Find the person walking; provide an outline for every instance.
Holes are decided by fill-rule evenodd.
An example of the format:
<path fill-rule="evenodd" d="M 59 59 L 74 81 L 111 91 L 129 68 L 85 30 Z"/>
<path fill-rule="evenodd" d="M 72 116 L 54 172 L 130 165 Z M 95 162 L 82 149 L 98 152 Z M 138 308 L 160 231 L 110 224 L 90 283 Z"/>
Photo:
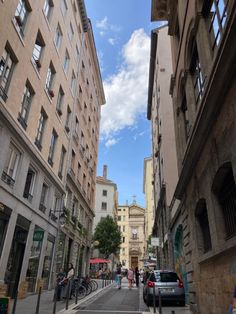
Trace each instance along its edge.
<path fill-rule="evenodd" d="M 139 280 L 140 274 L 138 267 L 136 267 L 135 270 L 135 277 L 136 287 L 139 287 L 139 283 L 140 279 Z"/>
<path fill-rule="evenodd" d="M 121 289 L 121 278 L 122 280 L 121 271 L 121 265 L 118 265 L 116 271 L 116 278 L 117 288 L 120 289 Z"/>
<path fill-rule="evenodd" d="M 61 296 L 65 294 L 63 292 L 65 284 L 64 283 L 64 279 L 66 276 L 65 272 L 64 272 L 63 268 L 60 268 L 58 273 L 57 276 L 57 281 L 56 279 L 57 285 L 57 291 L 56 289 L 57 293 L 57 301 L 60 301 L 61 300 Z"/>
<path fill-rule="evenodd" d="M 128 282 L 128 286 L 130 290 L 133 286 L 134 274 L 134 273 L 133 269 L 130 267 L 127 274 Z"/>
<path fill-rule="evenodd" d="M 71 300 L 71 290 L 74 277 L 75 271 L 74 273 L 74 268 L 72 263 L 69 263 L 68 268 L 67 274 L 62 283 L 65 282 L 66 284 L 65 288 L 63 292 L 63 298 L 67 298 L 68 296 Z"/>

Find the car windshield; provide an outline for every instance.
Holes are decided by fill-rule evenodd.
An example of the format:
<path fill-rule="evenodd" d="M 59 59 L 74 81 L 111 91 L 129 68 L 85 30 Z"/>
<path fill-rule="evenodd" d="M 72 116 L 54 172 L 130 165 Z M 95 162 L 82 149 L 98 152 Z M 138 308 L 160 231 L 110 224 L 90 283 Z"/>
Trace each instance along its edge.
<path fill-rule="evenodd" d="M 178 277 L 176 273 L 174 272 L 162 272 L 160 273 L 156 272 L 155 275 L 156 281 L 159 282 L 176 282 L 178 281 Z"/>

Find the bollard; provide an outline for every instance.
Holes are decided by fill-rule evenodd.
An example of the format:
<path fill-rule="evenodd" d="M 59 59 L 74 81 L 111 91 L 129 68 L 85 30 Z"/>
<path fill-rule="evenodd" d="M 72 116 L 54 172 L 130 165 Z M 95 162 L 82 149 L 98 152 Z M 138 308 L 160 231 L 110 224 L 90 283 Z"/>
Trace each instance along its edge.
<path fill-rule="evenodd" d="M 176 311 L 172 310 L 171 314 L 175 314 L 175 312 Z"/>
<path fill-rule="evenodd" d="M 58 283 L 55 287 L 54 295 L 53 302 L 53 314 L 56 314 L 56 309 L 57 297 L 58 287 Z"/>
<path fill-rule="evenodd" d="M 64 309 L 68 310 L 69 302 L 70 292 L 70 288 L 71 282 L 69 279 L 68 284 L 66 295 L 66 308 Z"/>
<path fill-rule="evenodd" d="M 15 296 L 13 305 L 12 314 L 15 314 L 17 300 L 18 292 L 18 291 L 17 289 Z"/>
<path fill-rule="evenodd" d="M 153 305 L 154 313 L 156 313 L 156 302 L 155 289 L 155 284 L 154 282 L 153 291 Z"/>
<path fill-rule="evenodd" d="M 161 292 L 160 288 L 158 289 L 159 295 L 159 314 L 162 314 L 162 303 L 161 296 Z"/>
<path fill-rule="evenodd" d="M 41 295 L 41 291 L 42 287 L 40 285 L 39 289 L 37 301 L 36 309 L 35 314 L 39 314 L 40 301 Z"/>
<path fill-rule="evenodd" d="M 75 304 L 77 304 L 78 300 L 78 289 L 79 285 L 78 280 L 75 284 Z"/>

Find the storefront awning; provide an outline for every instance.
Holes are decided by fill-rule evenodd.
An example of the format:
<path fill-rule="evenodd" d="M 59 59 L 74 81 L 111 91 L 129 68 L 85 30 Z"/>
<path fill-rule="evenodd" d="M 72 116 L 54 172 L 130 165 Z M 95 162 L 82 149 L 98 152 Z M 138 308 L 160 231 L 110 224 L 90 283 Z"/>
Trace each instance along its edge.
<path fill-rule="evenodd" d="M 90 259 L 90 264 L 94 264 L 105 263 L 110 263 L 111 261 L 112 260 L 108 260 L 99 258 L 94 258 L 96 259 Z"/>

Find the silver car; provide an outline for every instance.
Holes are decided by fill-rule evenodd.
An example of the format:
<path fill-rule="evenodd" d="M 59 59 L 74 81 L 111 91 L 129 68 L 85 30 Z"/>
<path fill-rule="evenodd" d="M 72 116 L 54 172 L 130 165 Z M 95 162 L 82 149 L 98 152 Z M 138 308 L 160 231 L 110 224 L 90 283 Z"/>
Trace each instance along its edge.
<path fill-rule="evenodd" d="M 179 278 L 175 272 L 167 270 L 155 270 L 150 273 L 144 285 L 143 292 L 143 298 L 146 304 L 149 306 L 153 304 L 153 288 L 155 285 L 155 294 L 156 304 L 159 300 L 159 289 L 160 291 L 162 301 L 174 301 L 178 303 L 183 306 L 185 305 L 185 293 L 183 283 Z"/>

